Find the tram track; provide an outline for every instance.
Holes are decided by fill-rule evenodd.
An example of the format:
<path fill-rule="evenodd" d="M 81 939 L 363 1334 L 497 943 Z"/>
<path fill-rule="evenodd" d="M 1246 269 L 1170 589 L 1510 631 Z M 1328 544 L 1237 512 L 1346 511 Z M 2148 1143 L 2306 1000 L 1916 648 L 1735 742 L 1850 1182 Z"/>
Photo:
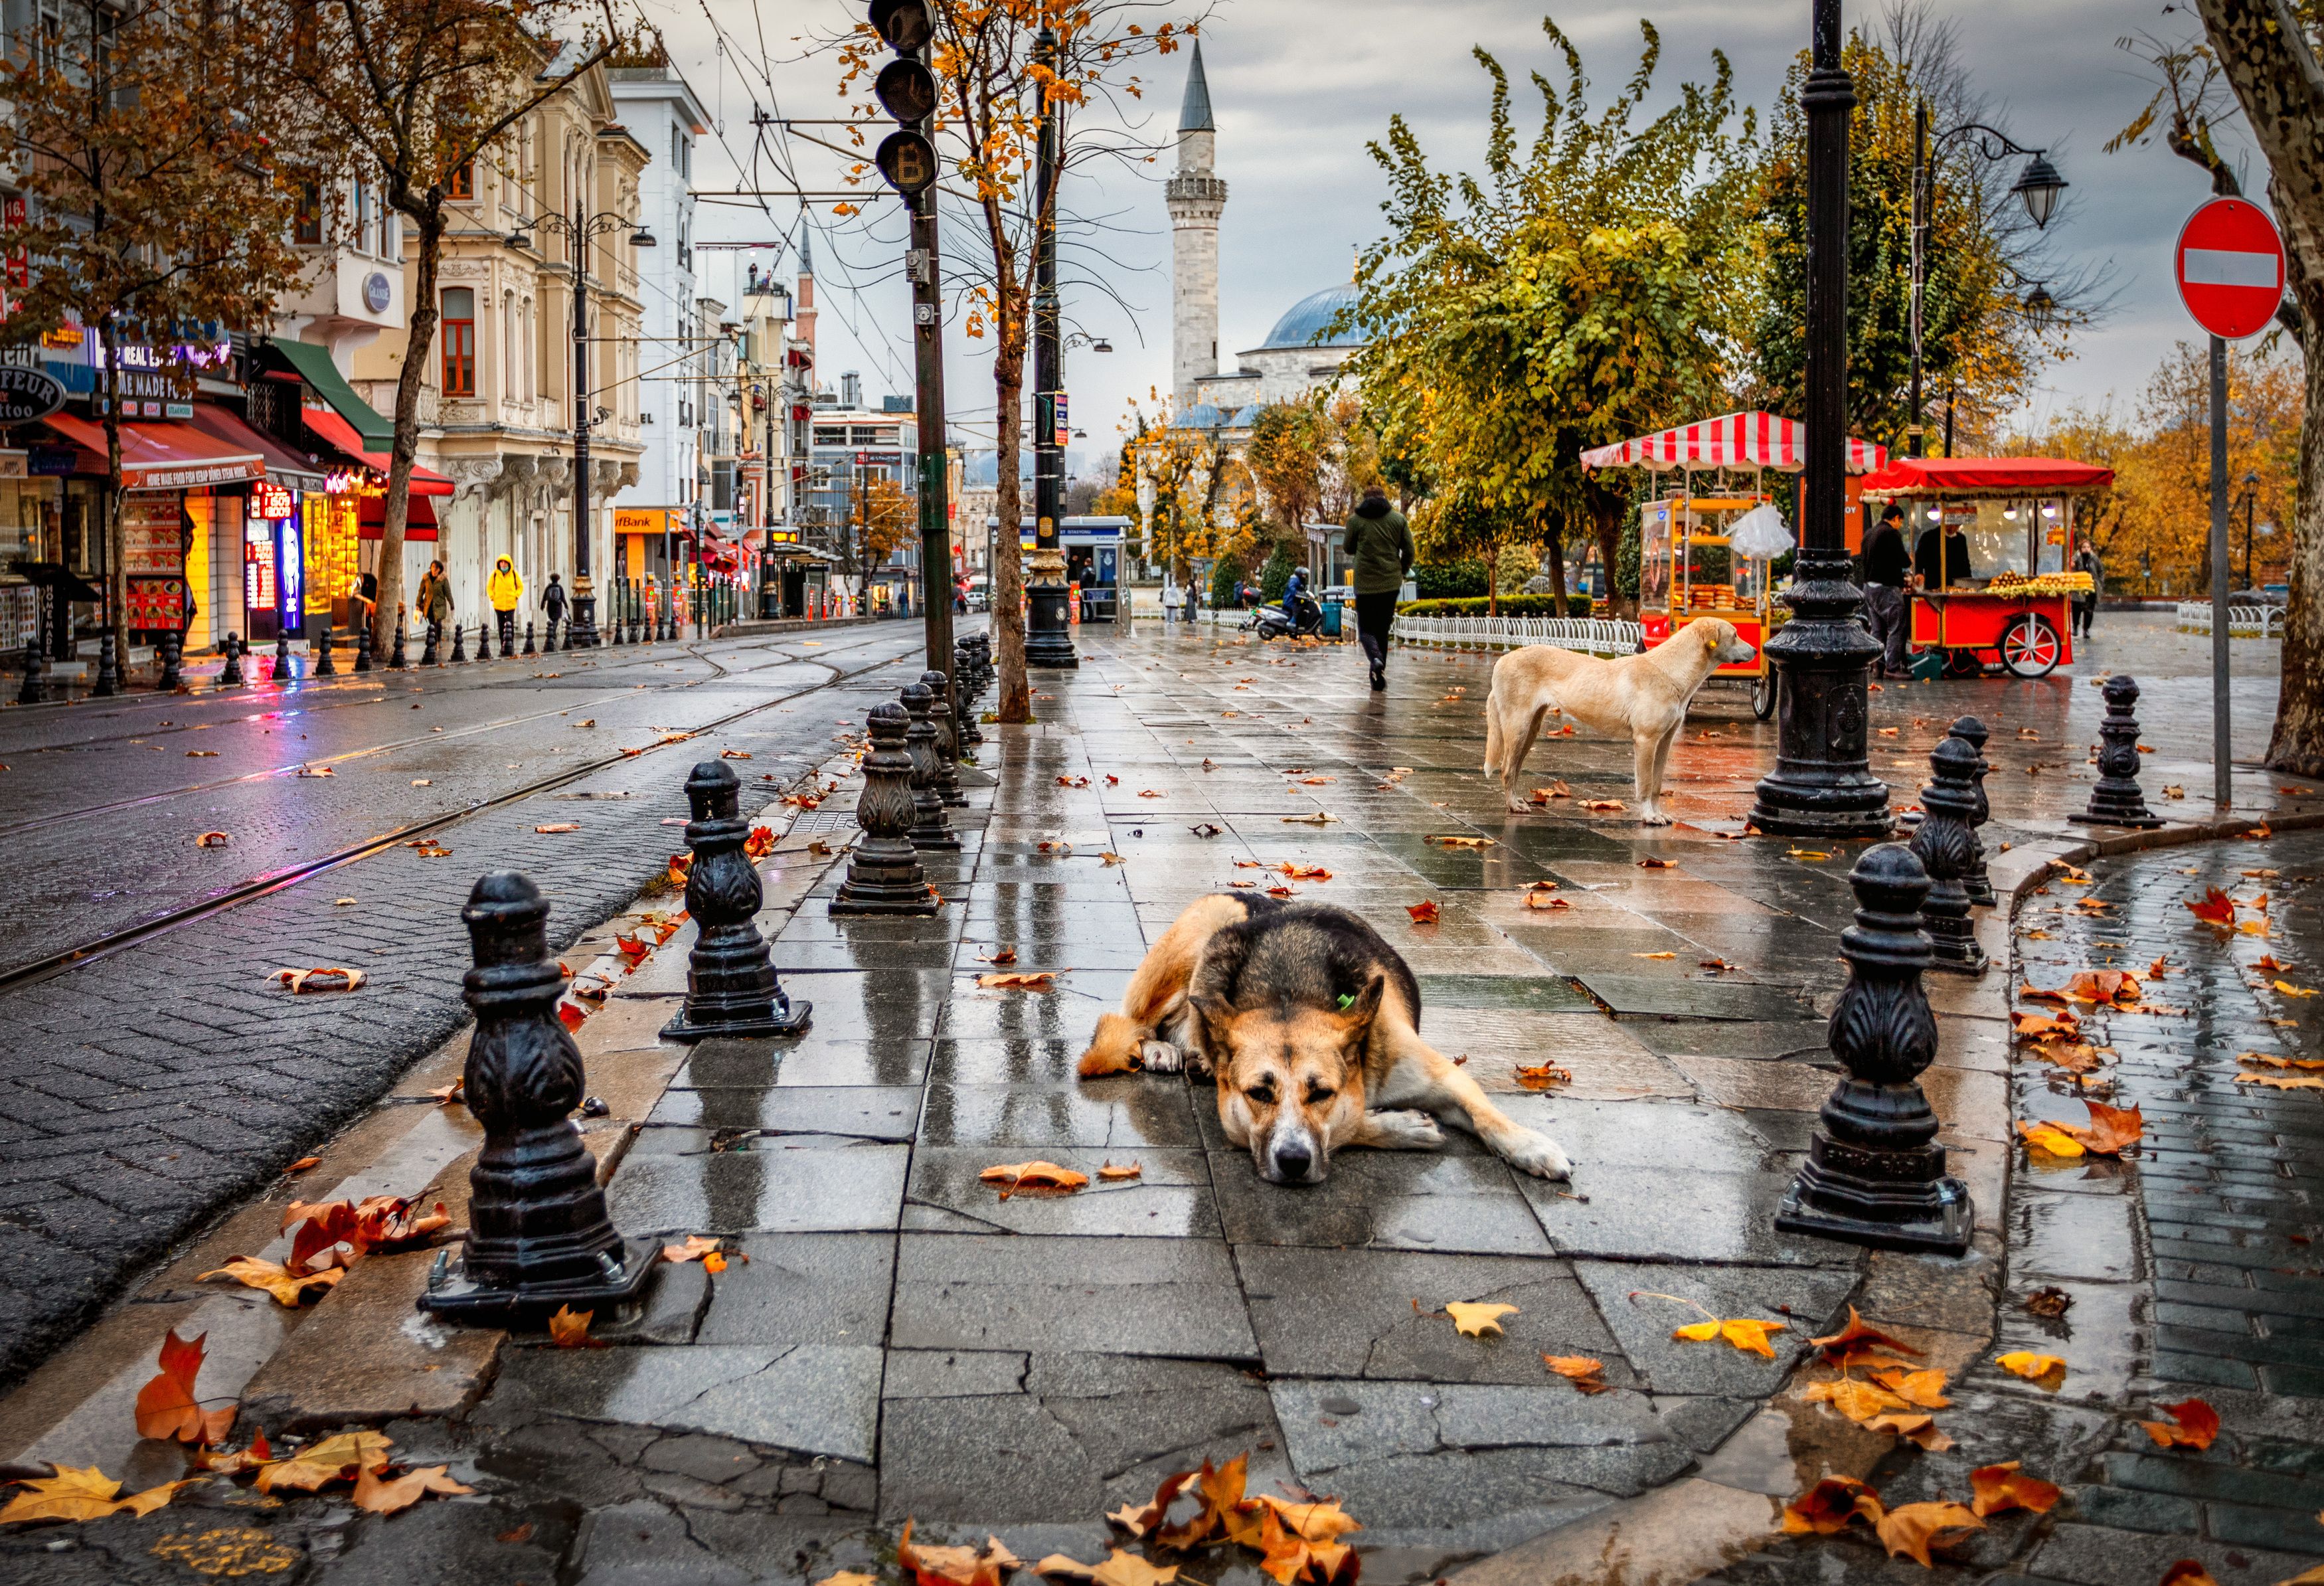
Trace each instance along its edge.
<path fill-rule="evenodd" d="M 688 644 L 686 651 L 714 669 L 714 676 L 677 686 L 687 688 L 804 659 L 826 669 L 828 675 L 811 686 L 782 693 L 684 730 L 685 735 L 560 767 L 556 772 L 456 808 L 420 818 L 308 861 L 284 866 L 155 916 L 108 931 L 42 957 L 0 967 L 0 996 L 44 982 L 179 929 L 370 858 L 486 812 L 543 796 L 608 769 L 647 756 L 880 669 L 913 661 L 919 652 L 908 647 L 900 653 L 849 669 L 829 666 L 827 659 L 786 656 L 761 666 L 733 668 Z M 45 825 L 200 791 L 183 788 L 0 829 L 0 838 Z M 295 766 L 208 784 L 217 787 L 296 772 Z M 442 743 L 449 734 L 431 734 L 408 742 Z M 523 722 L 564 713 L 552 710 L 510 719 Z M 612 691 L 603 698 L 620 698 L 637 692 L 634 687 Z M 878 640 L 868 639 L 838 652 L 842 657 Z"/>

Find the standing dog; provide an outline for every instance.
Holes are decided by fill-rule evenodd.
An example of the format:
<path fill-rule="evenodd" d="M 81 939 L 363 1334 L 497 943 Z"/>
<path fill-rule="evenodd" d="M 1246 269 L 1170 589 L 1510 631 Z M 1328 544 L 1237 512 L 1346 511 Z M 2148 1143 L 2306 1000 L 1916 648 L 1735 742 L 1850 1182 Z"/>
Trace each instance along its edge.
<path fill-rule="evenodd" d="M 1557 1180 L 1568 1176 L 1571 1163 L 1553 1141 L 1501 1113 L 1470 1074 L 1423 1042 L 1416 1029 L 1421 1002 L 1416 979 L 1401 956 L 1360 918 L 1339 908 L 1215 893 L 1193 902 L 1146 954 L 1125 993 L 1121 1012 L 1102 1015 L 1078 1067 L 1084 1077 L 1129 1070 L 1175 1072 L 1188 1063 L 1216 1078 L 1219 1115 L 1228 1139 L 1249 1148 L 1260 1176 L 1277 1184 L 1314 1184 L 1326 1177 L 1331 1151 L 1342 1145 L 1428 1149 L 1443 1142 L 1435 1114 L 1471 1129 L 1495 1152 L 1522 1171 Z"/>
<path fill-rule="evenodd" d="M 1540 644 L 1513 650 L 1497 660 L 1485 709 L 1487 739 L 1483 770 L 1499 777 L 1508 810 L 1524 814 L 1531 808 L 1515 791 L 1514 782 L 1548 712 L 1558 709 L 1593 731 L 1631 738 L 1635 747 L 1635 783 L 1646 825 L 1670 825 L 1659 803 L 1669 752 L 1696 692 L 1719 666 L 1750 660 L 1756 651 L 1726 620 L 1704 617 L 1689 622 L 1654 650 L 1609 660 Z"/>

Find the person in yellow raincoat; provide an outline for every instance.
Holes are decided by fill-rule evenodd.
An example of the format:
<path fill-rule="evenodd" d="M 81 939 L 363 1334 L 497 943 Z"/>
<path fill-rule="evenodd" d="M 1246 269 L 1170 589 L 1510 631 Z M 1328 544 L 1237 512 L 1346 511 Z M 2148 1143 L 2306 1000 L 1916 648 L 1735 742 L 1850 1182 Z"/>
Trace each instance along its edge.
<path fill-rule="evenodd" d="M 487 586 L 487 598 L 494 612 L 503 654 L 513 653 L 514 614 L 524 590 L 523 579 L 514 570 L 510 558 L 503 556 L 498 558 Z"/>

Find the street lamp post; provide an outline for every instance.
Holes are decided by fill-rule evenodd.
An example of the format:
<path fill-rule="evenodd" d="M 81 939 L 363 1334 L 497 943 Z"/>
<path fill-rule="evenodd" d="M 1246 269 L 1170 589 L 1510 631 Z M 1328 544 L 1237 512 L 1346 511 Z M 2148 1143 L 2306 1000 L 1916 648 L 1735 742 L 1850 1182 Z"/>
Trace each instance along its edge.
<path fill-rule="evenodd" d="M 507 247 L 521 250 L 533 246 L 526 226 L 563 234 L 571 242 L 574 309 L 572 329 L 574 375 L 574 503 L 575 574 L 566 644 L 567 649 L 596 648 L 595 600 L 592 577 L 589 488 L 589 440 L 593 421 L 589 380 L 586 246 L 595 237 L 629 228 L 632 247 L 655 246 L 657 241 L 643 225 L 609 211 L 589 217 L 577 200 L 573 216 L 548 213 L 529 223 L 521 221 L 504 241 Z"/>
<path fill-rule="evenodd" d="M 1995 129 L 1972 121 L 1937 135 L 1932 151 L 1926 101 L 1915 108 L 1912 203 L 1909 329 L 1911 351 L 1907 455 L 1924 456 L 1923 420 L 1923 313 L 1927 263 L 1927 237 L 1932 216 L 1934 158 L 1941 158 L 1948 146 L 1965 137 L 1977 136 L 1981 154 L 1991 161 L 2013 155 L 2029 156 L 2029 161 L 2011 191 L 2018 196 L 2037 229 L 2044 229 L 2067 183 L 2043 151 L 2024 149 Z M 2057 306 L 2040 282 L 2022 306 L 2040 329 L 2055 318 Z"/>
<path fill-rule="evenodd" d="M 1793 617 L 1766 646 L 1766 658 L 1776 671 L 1780 715 L 1777 764 L 1758 784 L 1750 822 L 1768 834 L 1835 839 L 1885 835 L 1890 826 L 1886 784 L 1868 770 L 1867 665 L 1880 654 L 1880 646 L 1855 618 L 1863 603 L 1844 542 L 1847 397 L 1848 168 L 1849 113 L 1856 102 L 1850 78 L 1840 63 L 1841 0 L 1813 0 L 1812 68 L 1802 99 L 1808 121 L 1807 221 L 1809 253 L 1806 338 L 1804 505 L 1802 543 L 1787 602 Z"/>
<path fill-rule="evenodd" d="M 1063 429 L 1067 420 L 1063 374 L 1063 348 L 1056 278 L 1056 206 L 1062 159 L 1062 103 L 1050 99 L 1044 106 L 1038 145 L 1033 319 L 1035 373 L 1035 548 L 1031 558 L 1025 661 L 1029 665 L 1068 669 L 1079 666 L 1069 629 L 1065 558 L 1058 539 L 1063 510 Z M 1058 41 L 1045 26 L 1037 43 L 1037 57 L 1045 68 L 1054 69 Z"/>
<path fill-rule="evenodd" d="M 2243 503 L 2246 517 L 2246 546 L 2244 586 L 2247 591 L 2253 588 L 2254 530 L 2254 512 L 2255 504 L 2255 492 L 2260 478 L 2255 471 L 2246 473 L 2243 480 Z"/>

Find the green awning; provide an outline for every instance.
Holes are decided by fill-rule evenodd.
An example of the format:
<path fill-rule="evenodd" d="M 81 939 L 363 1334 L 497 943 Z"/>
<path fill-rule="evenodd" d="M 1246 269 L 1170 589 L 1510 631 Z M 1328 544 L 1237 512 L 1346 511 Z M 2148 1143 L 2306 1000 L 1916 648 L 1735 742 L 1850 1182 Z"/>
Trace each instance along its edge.
<path fill-rule="evenodd" d="M 316 345 L 276 338 L 268 344 L 325 401 L 351 425 L 366 443 L 366 448 L 384 452 L 392 448 L 393 424 L 356 394 L 335 364 L 327 349 Z"/>

